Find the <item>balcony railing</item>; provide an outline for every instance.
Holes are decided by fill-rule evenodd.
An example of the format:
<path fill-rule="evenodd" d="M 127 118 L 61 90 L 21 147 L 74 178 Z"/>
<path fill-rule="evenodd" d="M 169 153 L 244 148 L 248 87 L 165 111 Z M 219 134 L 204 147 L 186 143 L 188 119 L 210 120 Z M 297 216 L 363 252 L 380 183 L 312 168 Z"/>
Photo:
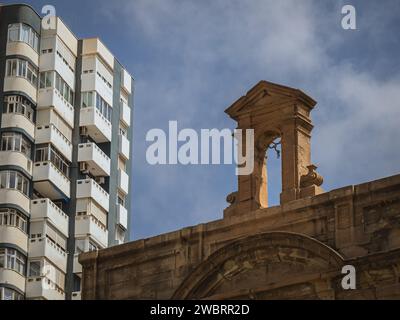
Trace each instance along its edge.
<path fill-rule="evenodd" d="M 66 121 L 71 128 L 75 127 L 74 126 L 74 109 L 72 105 L 54 88 L 48 88 L 44 89 L 40 89 L 38 93 L 38 109 L 45 107 L 54 107 L 55 111 Z"/>
<path fill-rule="evenodd" d="M 73 273 L 80 275 L 82 272 L 82 266 L 79 262 L 78 260 L 79 254 L 74 254 L 73 269 Z"/>
<path fill-rule="evenodd" d="M 45 126 L 37 126 L 35 136 L 35 144 L 42 144 L 51 143 L 70 161 L 72 161 L 72 144 L 53 123 Z"/>
<path fill-rule="evenodd" d="M 45 276 L 39 276 L 37 277 L 28 277 L 26 283 L 26 298 L 31 299 L 59 300 L 65 300 L 65 295 L 64 291 L 60 288 L 52 281 Z"/>
<path fill-rule="evenodd" d="M 0 188 L 0 203 L 14 204 L 15 205 L 22 208 L 24 211 L 29 213 L 30 209 L 30 198 L 28 197 L 20 191 L 16 189 L 4 189 Z"/>
<path fill-rule="evenodd" d="M 68 237 L 68 217 L 66 213 L 65 213 L 49 199 L 36 199 L 31 201 L 31 222 L 34 222 L 36 220 L 48 219 L 65 237 Z"/>
<path fill-rule="evenodd" d="M 56 266 L 65 273 L 66 272 L 67 258 L 67 253 L 47 237 L 40 238 L 33 238 L 29 239 L 29 258 L 38 258 L 45 257 L 49 260 Z"/>
<path fill-rule="evenodd" d="M 90 136 L 94 141 L 98 143 L 109 142 L 111 141 L 112 130 L 110 129 L 112 128 L 111 124 L 100 112 L 96 107 L 88 107 L 80 109 L 80 126 L 85 127 L 84 131 L 87 130 L 86 134 Z"/>
<path fill-rule="evenodd" d="M 4 128 L 14 127 L 23 129 L 32 139 L 35 137 L 35 127 L 34 123 L 29 120 L 25 115 L 17 113 L 2 113 L 1 127 Z"/>
<path fill-rule="evenodd" d="M 41 193 L 44 196 L 52 200 L 62 198 L 70 198 L 70 181 L 55 165 L 48 161 L 43 162 L 35 162 L 33 170 L 33 178 L 35 189 Z"/>
<path fill-rule="evenodd" d="M 0 226 L 0 243 L 11 243 L 17 246 L 26 252 L 28 251 L 28 235 L 23 231 L 19 228 L 15 226 L 1 225 Z"/>
<path fill-rule="evenodd" d="M 129 159 L 130 153 L 130 143 L 128 139 L 123 135 L 119 135 L 119 151 L 120 155 L 122 155 L 124 159 Z"/>
<path fill-rule="evenodd" d="M 83 215 L 79 216 L 76 216 L 75 221 L 75 237 L 84 237 L 88 236 L 95 240 L 99 244 L 103 247 L 107 247 L 108 241 L 108 232 L 105 226 L 100 223 L 94 216 L 90 215 Z"/>
<path fill-rule="evenodd" d="M 86 168 L 85 170 L 89 171 L 92 175 L 97 176 L 110 176 L 110 164 L 111 162 L 109 157 L 94 143 L 84 143 L 78 145 L 78 162 L 82 162 L 86 163 Z"/>
<path fill-rule="evenodd" d="M 125 229 L 127 229 L 128 223 L 128 214 L 127 209 L 120 204 L 118 204 L 117 209 L 117 223 L 122 227 Z"/>
<path fill-rule="evenodd" d="M 120 169 L 118 171 L 118 184 L 119 188 L 124 194 L 128 194 L 129 190 L 129 178 L 128 174 L 124 171 Z"/>
<path fill-rule="evenodd" d="M 126 126 L 130 126 L 131 111 L 130 107 L 124 102 L 121 102 L 120 119 Z"/>
<path fill-rule="evenodd" d="M 27 172 L 28 174 L 32 176 L 32 162 L 26 155 L 21 152 L 17 151 L 0 151 L 0 163 L 3 165 L 17 166 L 21 168 Z"/>
<path fill-rule="evenodd" d="M 26 278 L 21 274 L 15 270 L 0 268 L 0 283 L 4 284 L 5 283 L 9 285 L 13 286 L 17 288 L 24 293 L 25 289 L 25 282 Z"/>
<path fill-rule="evenodd" d="M 85 179 L 83 180 L 77 180 L 77 188 L 76 197 L 79 198 L 91 198 L 97 203 L 105 210 L 108 212 L 109 210 L 109 194 L 98 184 L 92 179 Z"/>

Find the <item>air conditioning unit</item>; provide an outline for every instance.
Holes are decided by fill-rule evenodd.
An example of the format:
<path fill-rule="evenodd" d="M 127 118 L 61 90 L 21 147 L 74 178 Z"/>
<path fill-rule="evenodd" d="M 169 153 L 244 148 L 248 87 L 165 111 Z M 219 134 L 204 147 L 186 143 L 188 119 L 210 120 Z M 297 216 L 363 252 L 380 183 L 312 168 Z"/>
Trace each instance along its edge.
<path fill-rule="evenodd" d="M 96 177 L 95 180 L 98 184 L 104 184 L 105 182 L 105 178 L 103 177 Z"/>
<path fill-rule="evenodd" d="M 85 174 L 89 172 L 88 164 L 85 162 L 80 162 L 80 171 Z"/>

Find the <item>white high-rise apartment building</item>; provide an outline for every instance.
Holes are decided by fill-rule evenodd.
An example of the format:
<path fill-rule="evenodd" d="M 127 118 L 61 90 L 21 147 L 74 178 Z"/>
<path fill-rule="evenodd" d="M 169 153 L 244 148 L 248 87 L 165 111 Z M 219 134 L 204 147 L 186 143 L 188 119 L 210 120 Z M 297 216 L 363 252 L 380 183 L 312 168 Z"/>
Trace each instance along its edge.
<path fill-rule="evenodd" d="M 122 243 L 129 239 L 129 231 L 130 153 L 132 134 L 133 81 L 130 75 L 107 48 L 98 38 L 78 39 L 58 17 L 55 28 L 46 30 L 41 27 L 41 17 L 28 5 L 2 5 L 0 9 L 0 236 L 0 300 L 21 299 L 79 299 L 82 273 L 78 258 L 80 253 Z"/>

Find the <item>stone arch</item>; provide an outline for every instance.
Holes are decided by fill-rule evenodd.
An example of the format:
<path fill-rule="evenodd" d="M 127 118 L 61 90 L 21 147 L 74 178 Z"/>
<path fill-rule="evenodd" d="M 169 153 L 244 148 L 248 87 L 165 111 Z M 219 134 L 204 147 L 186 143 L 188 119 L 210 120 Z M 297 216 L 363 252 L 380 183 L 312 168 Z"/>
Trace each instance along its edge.
<path fill-rule="evenodd" d="M 281 298 L 303 298 L 320 298 L 324 295 L 331 294 L 330 283 L 321 279 L 321 274 L 327 274 L 333 271 L 340 271 L 343 264 L 343 259 L 340 254 L 328 246 L 319 241 L 304 235 L 290 232 L 266 232 L 238 239 L 217 250 L 201 263 L 190 273 L 173 294 L 172 299 L 235 299 L 252 298 L 256 299 Z M 305 297 L 298 297 L 299 292 L 303 292 Z"/>

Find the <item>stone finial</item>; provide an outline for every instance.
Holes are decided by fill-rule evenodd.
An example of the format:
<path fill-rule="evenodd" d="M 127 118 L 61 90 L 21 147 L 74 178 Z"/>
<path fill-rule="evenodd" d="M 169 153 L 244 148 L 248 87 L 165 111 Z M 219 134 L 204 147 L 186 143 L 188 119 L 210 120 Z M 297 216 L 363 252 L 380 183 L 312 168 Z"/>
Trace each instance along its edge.
<path fill-rule="evenodd" d="M 300 179 L 300 186 L 301 188 L 305 188 L 313 185 L 320 186 L 322 185 L 323 181 L 323 177 L 316 172 L 317 167 L 313 164 L 307 166 L 308 172 L 306 175 L 302 175 Z"/>

